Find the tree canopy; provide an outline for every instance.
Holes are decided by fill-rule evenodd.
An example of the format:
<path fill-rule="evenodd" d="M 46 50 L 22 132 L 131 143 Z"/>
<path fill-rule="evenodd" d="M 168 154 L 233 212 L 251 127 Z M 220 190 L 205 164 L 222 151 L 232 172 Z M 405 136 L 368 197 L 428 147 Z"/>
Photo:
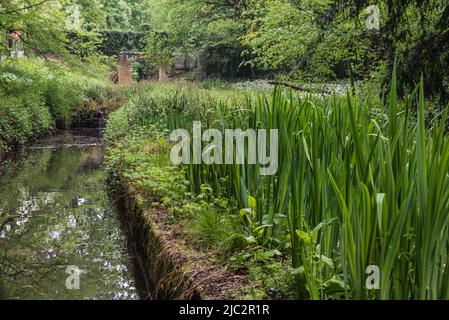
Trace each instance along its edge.
<path fill-rule="evenodd" d="M 390 70 L 397 56 L 400 82 L 403 86 L 399 92 L 405 92 L 415 85 L 423 72 L 427 84 L 426 93 L 447 100 L 449 25 L 449 4 L 434 0 L 402 0 L 398 1 L 384 0 L 378 2 L 380 25 L 379 30 L 370 30 L 365 26 L 366 10 L 372 2 L 364 0 L 218 0 L 167 0 L 161 1 L 147 0 L 150 10 L 149 23 L 157 38 L 162 31 L 168 41 L 166 45 L 178 50 L 187 50 L 193 46 L 208 50 L 226 45 L 240 48 L 240 66 L 249 65 L 274 75 L 314 81 L 344 78 L 351 76 L 360 79 L 383 78 L 388 83 L 390 76 L 386 70 Z"/>
<path fill-rule="evenodd" d="M 91 46 L 95 47 L 95 33 L 101 30 L 148 32 L 147 54 L 155 62 L 172 63 L 177 55 L 201 51 L 215 74 L 247 75 L 256 70 L 274 77 L 283 77 L 295 80 L 318 81 L 350 78 L 354 80 L 384 79 L 384 83 L 388 83 L 393 63 L 398 58 L 399 93 L 405 93 L 414 87 L 423 73 L 427 95 L 438 97 L 444 101 L 448 101 L 449 55 L 449 3 L 435 0 L 382 0 L 377 2 L 380 15 L 380 26 L 377 31 L 366 28 L 367 7 L 372 3 L 366 0 L 139 0 L 83 0 L 0 0 L 0 31 L 4 34 L 10 30 L 20 30 L 27 47 L 39 52 L 62 52 L 68 49 L 79 54 L 86 52 L 86 48 L 75 48 L 73 38 L 67 34 L 67 8 L 74 5 L 80 10 L 81 29 L 69 31 L 89 39 Z M 4 52 L 6 44 L 4 40 L 1 45 Z"/>

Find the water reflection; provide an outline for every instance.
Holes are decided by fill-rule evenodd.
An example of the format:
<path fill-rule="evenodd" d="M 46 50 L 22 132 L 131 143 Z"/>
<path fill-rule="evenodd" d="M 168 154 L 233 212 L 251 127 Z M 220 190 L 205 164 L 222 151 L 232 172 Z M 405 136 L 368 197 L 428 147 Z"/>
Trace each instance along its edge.
<path fill-rule="evenodd" d="M 136 299 L 137 297 L 131 275 L 128 271 L 126 255 L 122 245 L 122 237 L 116 216 L 110 205 L 105 188 L 104 173 L 100 167 L 103 160 L 101 142 L 96 131 L 71 131 L 51 139 L 43 140 L 15 159 L 0 163 L 0 298 L 13 299 Z M 80 290 L 67 290 L 66 283 L 68 266 L 75 266 L 84 271 L 80 276 Z"/>

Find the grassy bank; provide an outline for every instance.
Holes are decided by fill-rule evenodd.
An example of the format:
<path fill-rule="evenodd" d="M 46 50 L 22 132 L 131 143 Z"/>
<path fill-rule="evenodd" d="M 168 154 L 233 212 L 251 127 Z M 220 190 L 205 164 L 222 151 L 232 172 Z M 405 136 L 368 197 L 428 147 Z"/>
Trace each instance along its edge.
<path fill-rule="evenodd" d="M 230 105 L 246 101 L 246 91 L 227 88 L 213 89 L 199 85 L 166 85 L 162 86 L 153 84 L 149 86 L 141 86 L 134 91 L 128 92 L 129 96 L 128 103 L 110 116 L 106 132 L 108 170 L 112 181 L 117 187 L 125 188 L 124 198 L 132 199 L 136 197 L 141 198 L 146 211 L 143 216 L 151 221 L 144 224 L 149 228 L 163 229 L 176 239 L 182 239 L 181 244 L 175 247 L 185 260 L 184 265 L 186 274 L 199 274 L 210 278 L 214 298 L 293 298 L 292 286 L 293 280 L 288 260 L 283 257 L 279 251 L 259 245 L 248 231 L 239 214 L 234 214 L 237 209 L 233 201 L 217 195 L 208 184 L 201 186 L 199 194 L 191 190 L 192 185 L 186 176 L 186 168 L 172 166 L 169 157 L 171 143 L 167 137 L 167 128 L 174 125 L 171 115 L 183 113 L 185 110 L 198 107 L 198 112 L 218 101 L 225 101 Z M 216 275 L 217 268 L 224 277 Z M 156 219 L 150 218 L 156 213 Z"/>
<path fill-rule="evenodd" d="M 149 196 L 149 205 L 167 208 L 169 222 L 182 226 L 182 236 L 198 248 L 205 248 L 215 253 L 215 259 L 226 265 L 228 270 L 247 276 L 253 287 L 245 293 L 248 297 L 269 298 L 333 299 L 445 299 L 449 297 L 448 277 L 449 213 L 449 145 L 444 130 L 447 114 L 440 114 L 430 123 L 426 123 L 426 109 L 421 85 L 405 102 L 396 98 L 396 83 L 393 81 L 389 100 L 385 106 L 375 100 L 362 97 L 336 96 L 325 98 L 300 97 L 290 92 L 277 89 L 270 95 L 250 95 L 237 91 L 229 98 L 223 92 L 192 87 L 176 88 L 141 88 L 126 105 L 111 117 L 108 129 L 110 145 L 108 153 L 110 170 L 115 179 L 137 186 L 137 190 Z M 259 165 L 185 165 L 173 168 L 169 160 L 169 132 L 182 127 L 190 131 L 194 120 L 202 121 L 204 128 L 215 128 L 222 132 L 227 128 L 256 129 L 279 129 L 279 169 L 274 176 L 261 176 Z M 374 289 L 368 289 L 366 283 L 373 267 L 380 269 L 379 282 L 372 282 Z"/>
<path fill-rule="evenodd" d="M 106 81 L 108 70 L 99 66 L 71 65 L 61 62 L 50 62 L 41 58 L 31 58 L 29 59 L 8 59 L 0 64 L 0 149 L 7 151 L 49 132 L 57 128 L 63 128 L 69 126 L 75 114 L 89 105 L 89 101 L 103 101 L 111 91 L 111 85 Z"/>

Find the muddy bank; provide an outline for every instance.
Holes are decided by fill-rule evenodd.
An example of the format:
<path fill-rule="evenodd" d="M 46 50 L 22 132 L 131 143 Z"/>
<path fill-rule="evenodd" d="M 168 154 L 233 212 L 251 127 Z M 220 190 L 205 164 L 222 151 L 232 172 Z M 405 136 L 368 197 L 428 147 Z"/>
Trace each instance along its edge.
<path fill-rule="evenodd" d="M 199 251 L 184 238 L 182 227 L 168 220 L 167 208 L 160 206 L 155 207 L 149 205 L 148 198 L 128 184 L 123 183 L 109 192 L 115 200 L 116 206 L 122 221 L 122 227 L 125 231 L 130 256 L 134 257 L 134 272 L 138 291 L 141 299 L 158 300 L 228 300 L 241 297 L 243 290 L 248 284 L 246 277 L 227 272 L 225 266 L 215 264 L 209 260 L 215 253 Z"/>

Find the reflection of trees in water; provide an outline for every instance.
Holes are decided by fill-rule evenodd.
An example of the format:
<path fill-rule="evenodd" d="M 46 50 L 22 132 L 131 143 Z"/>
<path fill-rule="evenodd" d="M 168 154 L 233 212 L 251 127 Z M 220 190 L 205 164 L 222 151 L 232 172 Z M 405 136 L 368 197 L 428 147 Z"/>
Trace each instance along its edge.
<path fill-rule="evenodd" d="M 107 195 L 105 191 L 102 170 L 97 168 L 101 165 L 103 154 L 99 148 L 83 149 L 44 150 L 34 151 L 20 161 L 7 163 L 3 166 L 0 184 L 0 292 L 3 286 L 3 295 L 10 298 L 69 299 L 98 298 L 130 298 L 133 291 L 129 288 L 130 282 L 124 273 L 126 269 L 120 245 L 121 234 L 114 214 L 109 208 Z M 65 287 L 65 268 L 70 265 L 75 265 L 88 272 L 81 276 L 81 290 L 68 291 Z"/>
<path fill-rule="evenodd" d="M 81 163 L 82 163 L 81 167 L 85 170 L 90 171 L 99 168 L 102 164 L 104 160 L 104 152 L 99 148 L 93 148 L 88 152 L 84 153 L 81 159 Z"/>

